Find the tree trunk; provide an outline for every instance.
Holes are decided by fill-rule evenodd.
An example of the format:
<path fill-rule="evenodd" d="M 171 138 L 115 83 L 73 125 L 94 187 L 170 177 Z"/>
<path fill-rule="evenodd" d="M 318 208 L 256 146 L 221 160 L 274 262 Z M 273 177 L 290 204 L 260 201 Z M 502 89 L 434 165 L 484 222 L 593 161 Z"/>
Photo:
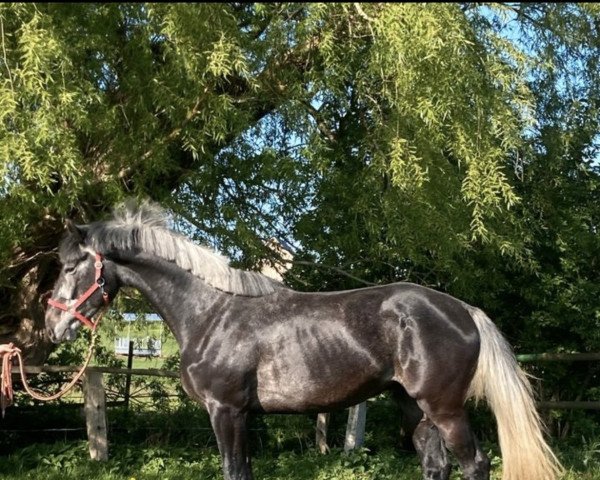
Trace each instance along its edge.
<path fill-rule="evenodd" d="M 44 314 L 46 305 L 45 300 L 51 291 L 59 270 L 58 260 L 52 250 L 58 245 L 63 229 L 62 225 L 55 220 L 40 222 L 35 244 L 30 250 L 15 249 L 12 260 L 5 271 L 5 285 L 0 288 L 0 343 L 12 342 L 22 350 L 26 364 L 40 364 L 46 359 L 53 347 L 45 332 Z"/>

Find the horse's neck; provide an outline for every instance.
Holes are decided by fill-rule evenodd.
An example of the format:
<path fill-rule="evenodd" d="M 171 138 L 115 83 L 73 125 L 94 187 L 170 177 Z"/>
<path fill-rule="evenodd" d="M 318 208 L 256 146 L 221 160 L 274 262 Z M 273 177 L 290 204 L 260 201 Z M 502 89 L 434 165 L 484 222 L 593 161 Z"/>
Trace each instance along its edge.
<path fill-rule="evenodd" d="M 167 323 L 179 343 L 180 347 L 184 346 L 187 337 L 186 333 L 192 323 L 197 325 L 198 320 L 203 318 L 206 311 L 225 294 L 207 285 L 201 280 L 174 264 L 153 256 L 142 254 L 129 259 L 125 262 L 117 263 L 119 282 L 124 286 L 133 287 L 142 293 L 153 307 Z"/>

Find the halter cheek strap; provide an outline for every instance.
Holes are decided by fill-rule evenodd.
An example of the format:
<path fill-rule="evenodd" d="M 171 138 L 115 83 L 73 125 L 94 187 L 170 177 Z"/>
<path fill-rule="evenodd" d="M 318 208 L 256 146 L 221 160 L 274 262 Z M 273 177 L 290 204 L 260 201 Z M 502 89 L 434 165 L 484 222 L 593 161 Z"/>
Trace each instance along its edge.
<path fill-rule="evenodd" d="M 95 330 L 97 323 L 95 323 L 90 319 L 78 311 L 79 307 L 87 301 L 97 290 L 101 290 L 103 300 L 105 305 L 108 305 L 109 301 L 108 293 L 104 289 L 105 281 L 102 275 L 103 265 L 103 256 L 99 253 L 95 253 L 95 277 L 94 282 L 76 301 L 71 307 L 66 304 L 51 298 L 47 301 L 49 305 L 60 310 L 70 313 L 83 324 L 93 330 Z"/>

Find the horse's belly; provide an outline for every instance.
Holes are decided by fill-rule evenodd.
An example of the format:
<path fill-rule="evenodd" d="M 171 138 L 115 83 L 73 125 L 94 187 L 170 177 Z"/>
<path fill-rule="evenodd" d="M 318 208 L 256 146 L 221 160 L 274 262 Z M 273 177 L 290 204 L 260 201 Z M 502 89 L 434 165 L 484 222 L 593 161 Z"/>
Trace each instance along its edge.
<path fill-rule="evenodd" d="M 310 368 L 301 363 L 295 364 L 284 364 L 280 362 L 262 366 L 257 373 L 257 397 L 261 409 L 267 412 L 288 412 L 321 411 L 353 405 L 362 401 L 382 391 L 385 386 L 389 383 L 391 374 L 377 365 L 354 362 L 332 366 L 324 365 L 320 367 L 314 366 Z"/>
<path fill-rule="evenodd" d="M 287 412 L 319 410 L 353 404 L 381 391 L 393 375 L 393 359 L 382 346 L 382 340 L 372 327 L 369 333 L 352 331 L 342 322 L 323 319 L 311 321 L 305 318 L 300 321 L 279 322 L 260 333 L 256 369 L 256 394 L 262 410 Z"/>

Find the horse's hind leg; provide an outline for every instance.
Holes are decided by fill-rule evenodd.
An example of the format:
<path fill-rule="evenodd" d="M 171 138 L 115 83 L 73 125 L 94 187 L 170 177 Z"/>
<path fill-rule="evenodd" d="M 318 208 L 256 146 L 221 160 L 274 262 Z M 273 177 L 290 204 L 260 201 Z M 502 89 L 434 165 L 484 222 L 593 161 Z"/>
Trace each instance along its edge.
<path fill-rule="evenodd" d="M 480 448 L 469 425 L 468 418 L 465 410 L 462 407 L 455 412 L 451 413 L 446 412 L 442 413 L 429 412 L 429 417 L 432 423 L 437 427 L 446 446 L 455 456 L 461 468 L 463 475 L 466 480 L 489 480 L 490 463 L 486 455 Z"/>
<path fill-rule="evenodd" d="M 419 407 L 414 399 L 410 397 L 402 385 L 398 384 L 394 384 L 390 389 L 391 393 L 401 412 L 401 447 L 407 450 L 412 450 L 414 446 L 412 438 L 414 432 L 423 417 L 423 412 Z"/>
<path fill-rule="evenodd" d="M 448 454 L 438 430 L 437 427 L 426 418 L 414 399 L 410 397 L 404 388 L 399 384 L 392 387 L 392 393 L 403 413 L 402 429 L 405 436 L 402 443 L 406 443 L 407 437 L 412 440 L 412 444 L 417 452 L 421 462 L 424 480 L 448 480 L 451 469 L 451 464 L 448 458 Z"/>
<path fill-rule="evenodd" d="M 446 449 L 436 426 L 428 419 L 424 417 L 415 429 L 413 436 L 413 442 L 421 460 L 423 475 L 424 480 L 448 480 L 450 475 L 451 467 Z"/>

